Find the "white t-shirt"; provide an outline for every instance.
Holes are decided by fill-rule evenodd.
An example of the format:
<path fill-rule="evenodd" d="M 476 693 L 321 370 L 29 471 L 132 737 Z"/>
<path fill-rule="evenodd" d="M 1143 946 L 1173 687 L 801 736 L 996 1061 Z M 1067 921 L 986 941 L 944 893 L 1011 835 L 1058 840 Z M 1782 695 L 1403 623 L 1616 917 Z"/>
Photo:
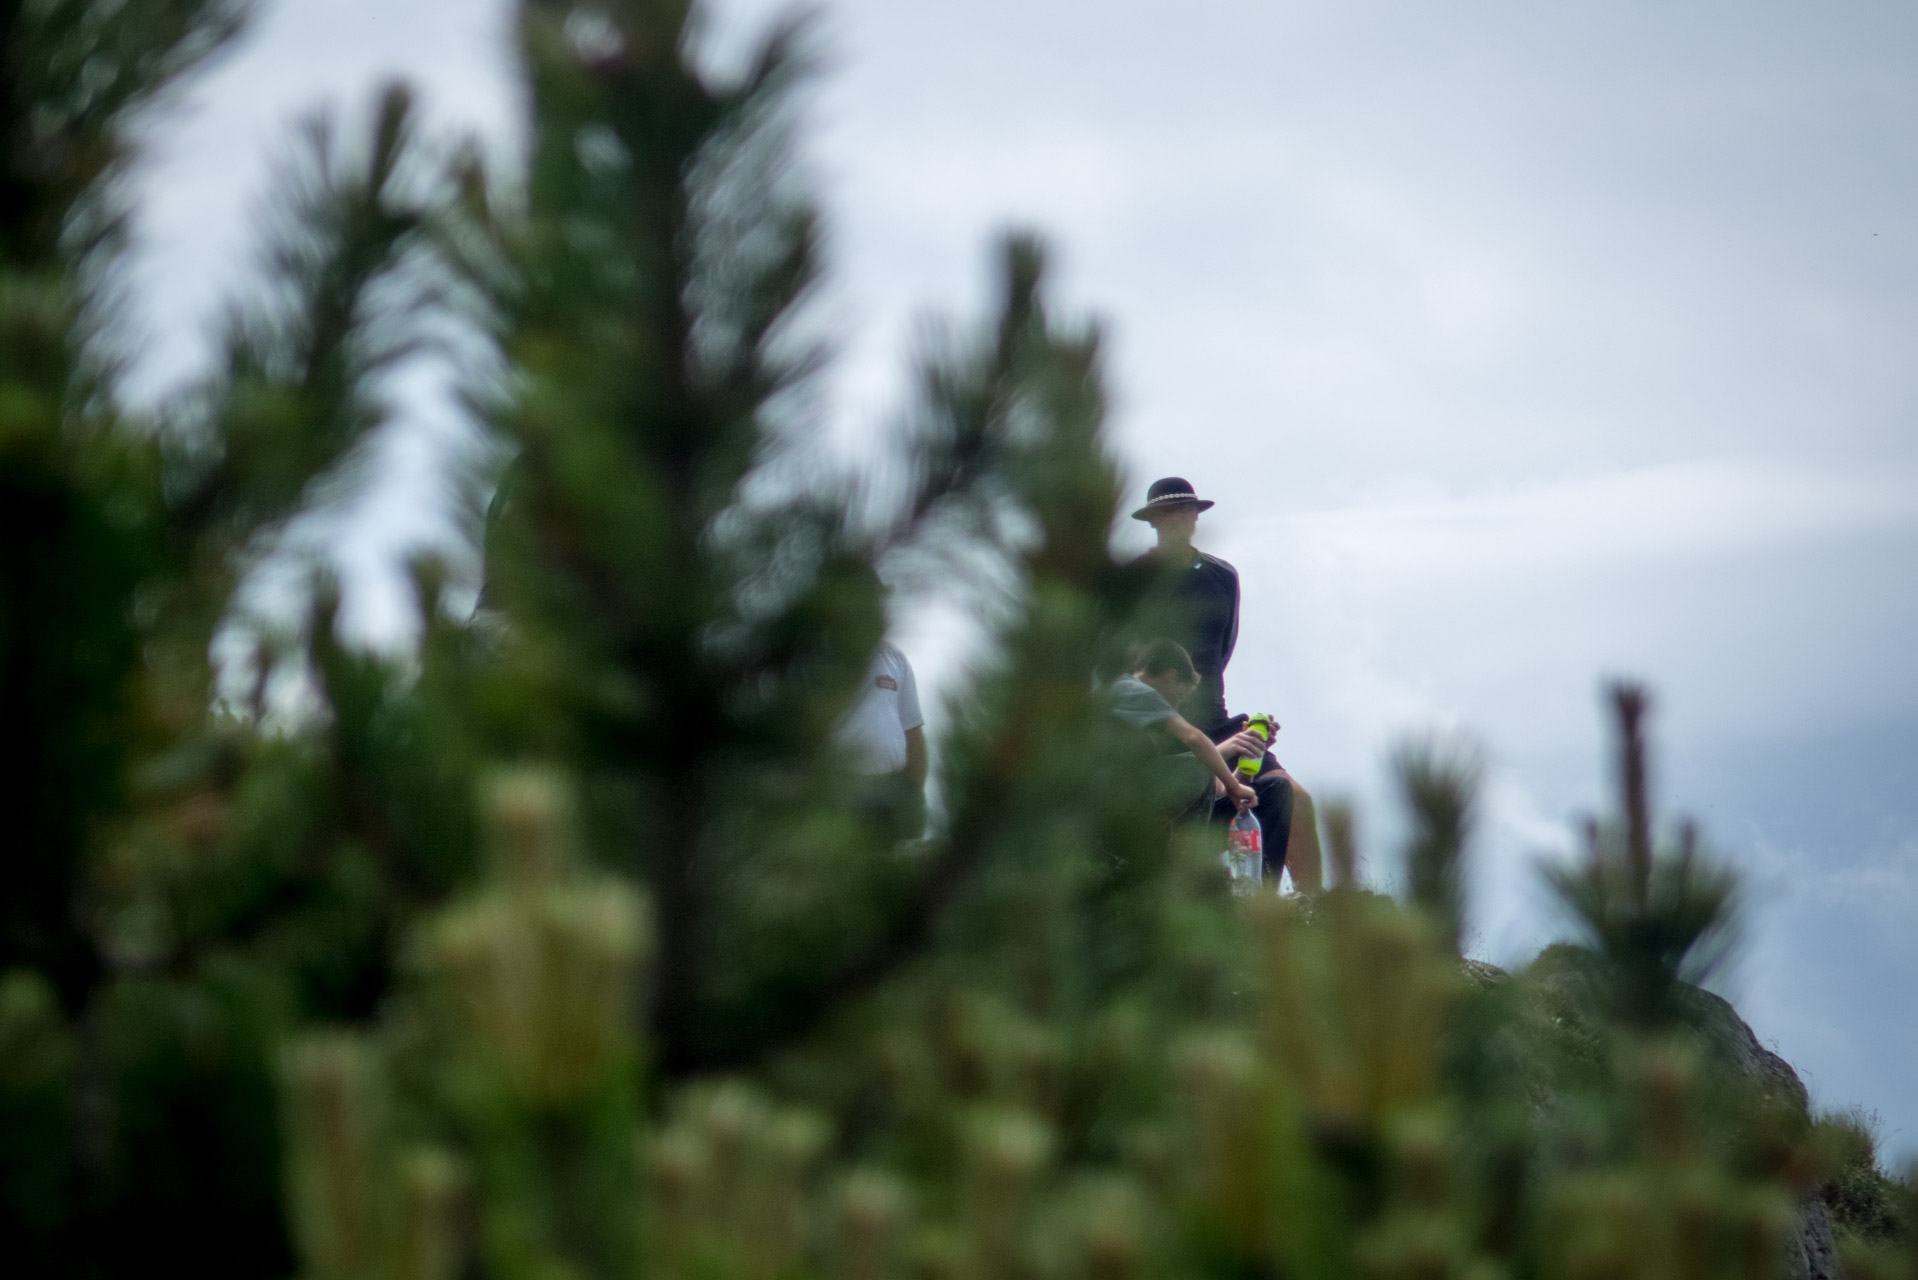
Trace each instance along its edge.
<path fill-rule="evenodd" d="M 881 642 L 867 671 L 865 692 L 838 728 L 838 739 L 857 750 L 865 770 L 876 775 L 904 770 L 907 762 L 906 732 L 923 725 L 913 670 L 904 655 L 890 643 Z"/>

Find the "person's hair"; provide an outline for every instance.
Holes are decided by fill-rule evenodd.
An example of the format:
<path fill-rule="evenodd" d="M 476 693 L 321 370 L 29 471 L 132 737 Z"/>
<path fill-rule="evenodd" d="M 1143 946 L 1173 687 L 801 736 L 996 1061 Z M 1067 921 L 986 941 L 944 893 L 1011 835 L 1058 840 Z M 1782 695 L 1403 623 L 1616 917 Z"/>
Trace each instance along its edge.
<path fill-rule="evenodd" d="M 1128 657 L 1127 671 L 1132 674 L 1154 676 L 1170 672 L 1176 675 L 1183 681 L 1195 681 L 1198 677 L 1187 650 L 1175 641 L 1163 637 L 1135 645 Z"/>

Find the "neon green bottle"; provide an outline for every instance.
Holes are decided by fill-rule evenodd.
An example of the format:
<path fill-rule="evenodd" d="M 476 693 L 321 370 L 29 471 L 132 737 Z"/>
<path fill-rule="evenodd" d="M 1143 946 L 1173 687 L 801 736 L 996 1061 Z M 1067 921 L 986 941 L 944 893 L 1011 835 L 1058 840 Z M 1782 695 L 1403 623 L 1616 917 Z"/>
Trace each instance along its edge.
<path fill-rule="evenodd" d="M 1250 717 L 1244 730 L 1256 734 L 1260 739 L 1263 746 L 1269 746 L 1273 738 L 1273 718 L 1268 714 L 1261 713 Z M 1263 752 L 1244 756 L 1237 761 L 1236 769 L 1241 781 L 1249 784 L 1258 776 Z"/>

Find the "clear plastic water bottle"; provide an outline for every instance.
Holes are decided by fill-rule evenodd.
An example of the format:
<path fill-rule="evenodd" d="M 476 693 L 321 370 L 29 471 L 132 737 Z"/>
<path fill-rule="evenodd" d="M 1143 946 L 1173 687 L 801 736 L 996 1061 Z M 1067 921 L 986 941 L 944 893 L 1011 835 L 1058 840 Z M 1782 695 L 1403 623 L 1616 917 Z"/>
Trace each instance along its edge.
<path fill-rule="evenodd" d="M 1227 828 L 1228 843 L 1223 858 L 1231 879 L 1231 891 L 1238 896 L 1249 896 L 1258 892 L 1263 882 L 1262 827 L 1253 811 L 1247 808 L 1239 811 Z"/>

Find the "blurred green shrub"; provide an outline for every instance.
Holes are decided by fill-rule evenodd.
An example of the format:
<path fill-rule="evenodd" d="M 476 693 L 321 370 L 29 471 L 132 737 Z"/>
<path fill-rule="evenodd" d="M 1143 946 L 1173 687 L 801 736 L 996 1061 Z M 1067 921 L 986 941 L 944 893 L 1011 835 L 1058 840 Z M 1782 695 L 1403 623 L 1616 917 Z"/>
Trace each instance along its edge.
<path fill-rule="evenodd" d="M 1167 829 L 1146 758 L 1113 734 L 1090 677 L 1156 615 L 1109 556 L 1121 478 L 1104 439 L 1100 332 L 1049 313 L 1042 248 L 1014 237 L 1000 251 L 994 311 L 977 332 L 929 340 L 914 402 L 884 457 L 855 477 L 829 465 L 811 383 L 832 336 L 811 308 L 821 231 L 787 145 L 809 49 L 803 24 L 779 27 L 734 79 L 701 72 L 689 6 L 662 0 L 520 6 L 527 149 L 503 180 L 468 146 L 417 137 L 406 91 L 385 90 L 358 129 L 315 120 L 286 166 L 257 280 L 227 315 L 211 372 L 157 408 L 131 409 L 117 392 L 133 339 L 119 324 L 126 163 L 147 105 L 239 30 L 245 6 L 220 0 L 0 4 L 0 524 L 0 706 L 20 748 L 0 784 L 14 844 L 0 866 L 0 1227 L 10 1274 L 506 1278 L 1145 1280 L 1149 1277 L 1681 1277 L 1790 1275 L 1814 1204 L 1830 1205 L 1855 1275 L 1918 1278 L 1908 1186 L 1886 1177 L 1856 1123 L 1808 1117 L 1802 1091 L 1753 1069 L 1735 1015 L 1698 989 L 1735 938 L 1736 884 L 1686 827 L 1662 847 L 1645 804 L 1643 693 L 1618 689 L 1620 811 L 1554 879 L 1579 935 L 1509 978 L 1458 955 L 1478 757 L 1434 742 L 1398 759 L 1411 825 L 1406 904 L 1362 890 L 1350 808 L 1327 806 L 1334 888 L 1316 899 L 1233 904 L 1207 839 Z M 314 571 L 298 618 L 254 616 L 247 585 L 298 563 L 300 532 L 363 484 L 397 373 L 419 359 L 451 371 L 486 436 L 447 496 L 463 545 L 412 565 L 419 628 L 406 653 L 370 653 L 341 639 L 336 585 Z M 832 728 L 856 695 L 886 613 L 877 571 L 962 592 L 997 642 L 956 701 L 941 752 L 941 821 L 904 846 L 871 821 Z"/>
<path fill-rule="evenodd" d="M 1821 1151 L 1824 1178 L 1819 1195 L 1829 1210 L 1841 1243 L 1878 1244 L 1902 1239 L 1911 1229 L 1909 1200 L 1913 1189 L 1888 1174 L 1880 1161 L 1877 1116 L 1859 1107 L 1817 1116 L 1815 1139 Z"/>

